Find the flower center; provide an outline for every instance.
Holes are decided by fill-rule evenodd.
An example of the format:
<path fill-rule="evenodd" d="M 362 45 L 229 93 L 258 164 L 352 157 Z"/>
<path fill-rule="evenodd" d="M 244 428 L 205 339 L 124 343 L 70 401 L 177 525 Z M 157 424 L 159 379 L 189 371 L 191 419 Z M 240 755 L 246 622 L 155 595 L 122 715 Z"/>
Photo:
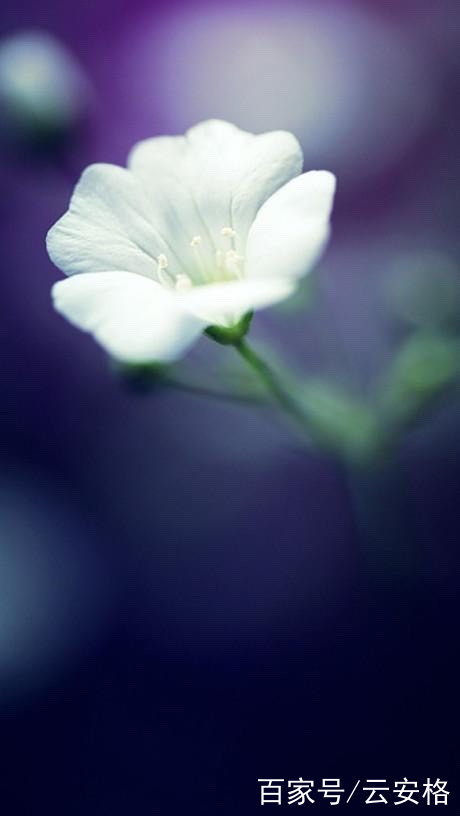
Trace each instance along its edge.
<path fill-rule="evenodd" d="M 227 281 L 240 280 L 244 274 L 244 257 L 237 252 L 235 247 L 236 231 L 230 226 L 222 227 L 217 241 L 212 240 L 212 235 L 205 239 L 200 235 L 193 236 L 189 243 L 189 256 L 182 255 L 188 273 L 180 271 L 175 272 L 170 266 L 167 256 L 161 253 L 157 258 L 156 276 L 159 283 L 168 288 L 181 292 L 185 292 L 193 287 Z"/>

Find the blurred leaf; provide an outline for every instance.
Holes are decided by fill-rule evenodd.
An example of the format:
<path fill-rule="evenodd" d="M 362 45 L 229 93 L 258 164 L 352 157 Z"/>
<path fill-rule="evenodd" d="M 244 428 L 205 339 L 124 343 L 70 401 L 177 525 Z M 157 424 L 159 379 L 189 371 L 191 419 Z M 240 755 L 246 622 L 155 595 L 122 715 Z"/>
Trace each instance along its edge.
<path fill-rule="evenodd" d="M 375 414 L 367 405 L 347 393 L 333 382 L 313 380 L 307 383 L 302 390 L 301 403 L 311 427 L 319 442 L 330 450 L 354 461 L 367 460 L 377 449 L 380 435 L 378 424 Z"/>
<path fill-rule="evenodd" d="M 380 388 L 379 401 L 384 415 L 390 422 L 405 423 L 417 417 L 419 413 L 455 381 L 460 371 L 459 357 L 460 345 L 457 340 L 447 337 L 419 333 L 405 343 L 395 358 Z"/>
<path fill-rule="evenodd" d="M 387 297 L 391 310 L 406 323 L 422 328 L 433 330 L 437 327 L 458 324 L 460 313 L 460 273 L 458 268 L 449 257 L 439 252 L 429 251 L 405 254 L 399 257 L 390 272 L 387 282 Z"/>

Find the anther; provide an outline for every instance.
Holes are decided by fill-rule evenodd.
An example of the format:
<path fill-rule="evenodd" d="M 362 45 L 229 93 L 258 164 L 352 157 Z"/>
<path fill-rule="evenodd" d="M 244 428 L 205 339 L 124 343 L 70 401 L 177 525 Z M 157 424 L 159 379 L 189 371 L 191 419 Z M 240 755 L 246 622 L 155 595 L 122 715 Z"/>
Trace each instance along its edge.
<path fill-rule="evenodd" d="M 221 235 L 224 237 L 234 238 L 236 235 L 236 231 L 231 227 L 225 227 L 221 229 Z"/>
<path fill-rule="evenodd" d="M 202 240 L 201 236 L 199 235 L 195 236 L 194 236 L 190 242 L 190 246 L 194 248 L 200 244 L 201 244 Z"/>
<path fill-rule="evenodd" d="M 163 254 L 160 254 L 157 259 L 158 263 L 158 269 L 160 270 L 167 269 L 168 267 L 168 261 L 167 257 Z"/>

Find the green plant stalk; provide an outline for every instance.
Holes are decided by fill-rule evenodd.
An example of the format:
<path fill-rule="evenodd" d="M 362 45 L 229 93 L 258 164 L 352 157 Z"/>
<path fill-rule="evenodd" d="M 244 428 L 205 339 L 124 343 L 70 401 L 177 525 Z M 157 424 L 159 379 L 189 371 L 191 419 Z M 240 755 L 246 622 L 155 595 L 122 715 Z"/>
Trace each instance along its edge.
<path fill-rule="evenodd" d="M 233 344 L 235 349 L 255 373 L 266 389 L 282 409 L 293 419 L 303 432 L 308 432 L 307 420 L 301 407 L 295 398 L 293 398 L 288 388 L 281 381 L 269 365 L 263 359 L 247 342 L 243 337 Z"/>
<path fill-rule="evenodd" d="M 256 395 L 239 391 L 219 390 L 209 386 L 182 379 L 165 376 L 163 384 L 176 390 L 196 396 L 225 401 L 254 405 L 263 405 L 265 401 Z"/>

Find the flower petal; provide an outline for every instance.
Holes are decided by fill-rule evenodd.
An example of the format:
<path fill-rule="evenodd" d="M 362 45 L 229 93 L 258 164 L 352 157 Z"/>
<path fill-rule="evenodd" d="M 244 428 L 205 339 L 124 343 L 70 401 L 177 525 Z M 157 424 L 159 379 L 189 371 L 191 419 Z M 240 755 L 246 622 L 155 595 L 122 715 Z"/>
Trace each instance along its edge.
<path fill-rule="evenodd" d="M 191 201 L 197 208 L 213 241 L 217 239 L 222 228 L 229 226 L 236 230 L 240 248 L 244 244 L 249 227 L 260 205 L 281 186 L 301 172 L 303 158 L 299 143 L 292 134 L 284 131 L 277 131 L 256 135 L 246 132 L 227 122 L 219 120 L 209 120 L 196 125 L 183 136 L 152 138 L 136 144 L 128 158 L 128 165 L 139 178 L 144 178 L 154 191 L 161 179 L 168 179 L 168 184 L 175 194 L 179 186 L 187 188 Z"/>
<path fill-rule="evenodd" d="M 47 248 L 52 261 L 67 274 L 119 270 L 151 276 L 156 267 L 154 259 L 161 253 L 171 255 L 170 249 L 155 226 L 155 215 L 139 181 L 126 169 L 111 164 L 93 164 L 84 171 L 73 193 L 68 212 L 49 230 L 47 238 Z"/>
<path fill-rule="evenodd" d="M 150 361 L 169 362 L 181 356 L 203 330 L 205 322 L 183 309 L 179 298 L 153 281 L 127 272 L 106 272 L 99 274 L 81 274 L 59 282 L 53 286 L 52 293 L 55 308 L 77 327 L 92 334 L 99 343 L 115 358 L 128 362 L 146 362 Z"/>
<path fill-rule="evenodd" d="M 203 320 L 209 325 L 231 326 L 239 321 L 243 315 L 249 311 L 264 308 L 290 296 L 295 288 L 295 282 L 285 279 L 249 280 L 245 279 L 240 281 L 225 282 L 196 287 L 177 296 L 183 303 L 183 307 Z"/>
<path fill-rule="evenodd" d="M 321 254 L 329 234 L 329 220 L 335 188 L 335 176 L 327 171 L 311 171 L 294 179 L 279 190 L 262 206 L 250 230 L 246 250 L 245 270 L 249 278 L 257 278 L 277 276 L 298 278 L 308 273 Z"/>

